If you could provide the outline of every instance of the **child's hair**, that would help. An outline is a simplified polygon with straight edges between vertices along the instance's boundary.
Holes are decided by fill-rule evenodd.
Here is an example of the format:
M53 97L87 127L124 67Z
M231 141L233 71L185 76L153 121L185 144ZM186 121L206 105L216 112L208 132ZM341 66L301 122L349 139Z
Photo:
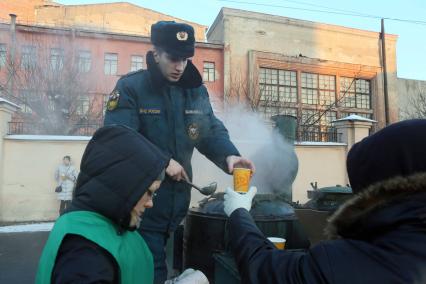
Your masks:
M69 159L67 160L71 161L71 157L67 155L68 156L64 156L63 159Z

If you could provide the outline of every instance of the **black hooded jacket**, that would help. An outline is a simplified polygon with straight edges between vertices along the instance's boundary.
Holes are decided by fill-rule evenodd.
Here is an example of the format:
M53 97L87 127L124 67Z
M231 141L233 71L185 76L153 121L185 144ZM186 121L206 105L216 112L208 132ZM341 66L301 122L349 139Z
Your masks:
M396 123L366 138L361 142L354 145L349 152L347 159L347 170L351 186L354 192L358 192L370 185L397 176L408 176L413 174L426 172L426 119L414 119Z
M275 249L272 243L267 240L255 225L246 209L238 209L230 215L230 235L231 245L243 283L360 283L426 283L426 120L413 120L394 124L365 139L353 147L348 155L347 164L349 178L357 193L354 197L346 202L331 218L326 231L330 240L321 242L306 252L293 252Z
M117 226L117 234L121 234L125 230L134 230L129 228L130 218L130 212L149 187L157 178L165 168L170 158L165 156L151 143L137 132L125 126L112 125L104 127L98 130L88 144L82 158L79 175L70 211L78 211L83 210L96 212L112 220ZM52 274L52 283L118 283L119 275L118 265L111 254L97 244L77 235L67 235L60 246Z

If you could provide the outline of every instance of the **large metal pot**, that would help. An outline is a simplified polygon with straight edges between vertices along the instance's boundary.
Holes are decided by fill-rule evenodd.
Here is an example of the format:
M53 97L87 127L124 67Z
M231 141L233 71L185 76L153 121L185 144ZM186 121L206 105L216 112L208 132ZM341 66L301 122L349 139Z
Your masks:
M207 198L200 202L200 206L195 208L190 209L186 218L184 229L183 250L183 264L185 268L189 267L200 270L207 275L210 280L213 280L214 274L214 263L213 254L215 253L228 251L228 237L227 218L223 210L223 193L218 193L211 197ZM256 195L250 212L261 231L267 236L276 236L285 238L287 240L286 247L289 249L308 248L310 244L305 233L298 222L293 207L283 200L285 199L277 195Z

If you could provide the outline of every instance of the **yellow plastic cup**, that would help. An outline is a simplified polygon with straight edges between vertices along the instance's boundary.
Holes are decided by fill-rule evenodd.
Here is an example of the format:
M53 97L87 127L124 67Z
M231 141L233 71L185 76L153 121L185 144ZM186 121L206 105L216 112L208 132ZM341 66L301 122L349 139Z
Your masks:
M234 191L241 193L247 193L249 188L251 176L251 170L246 168L234 168L233 173L234 187Z
M274 237L268 237L268 240L272 242L275 246L276 248L280 250L284 250L285 249L286 239L282 238Z

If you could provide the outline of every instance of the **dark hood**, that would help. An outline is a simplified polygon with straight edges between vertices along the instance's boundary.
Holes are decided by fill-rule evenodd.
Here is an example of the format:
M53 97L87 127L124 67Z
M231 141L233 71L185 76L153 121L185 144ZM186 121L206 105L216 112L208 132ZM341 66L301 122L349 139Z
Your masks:
M149 51L146 56L147 60L147 66L150 73L153 85L157 88L161 87L168 84L175 85L187 89L196 88L200 87L203 83L201 75L198 70L192 62L193 61L189 60L183 74L181 78L178 82L174 83L169 82L163 75L160 70L157 63L155 61L154 56L152 51Z
M424 231L426 224L426 173L421 174L417 174L406 177L397 177L381 182L375 184L363 190L345 203L330 217L328 226L326 227L325 232L329 239L348 238L372 241L385 235L394 232L402 230L412 232L417 232Z
M347 170L351 186L355 193L375 183L399 176L404 177L419 173L426 172L426 119L418 119L416 120L409 120L393 124L364 139L352 147L347 158Z
M132 129L125 126L112 125L103 127L96 131L86 148L81 161L80 172L75 191L71 210L87 210L96 212L108 218L124 229L129 229L130 212L149 187L157 178L167 165L169 160L160 150L141 135Z

